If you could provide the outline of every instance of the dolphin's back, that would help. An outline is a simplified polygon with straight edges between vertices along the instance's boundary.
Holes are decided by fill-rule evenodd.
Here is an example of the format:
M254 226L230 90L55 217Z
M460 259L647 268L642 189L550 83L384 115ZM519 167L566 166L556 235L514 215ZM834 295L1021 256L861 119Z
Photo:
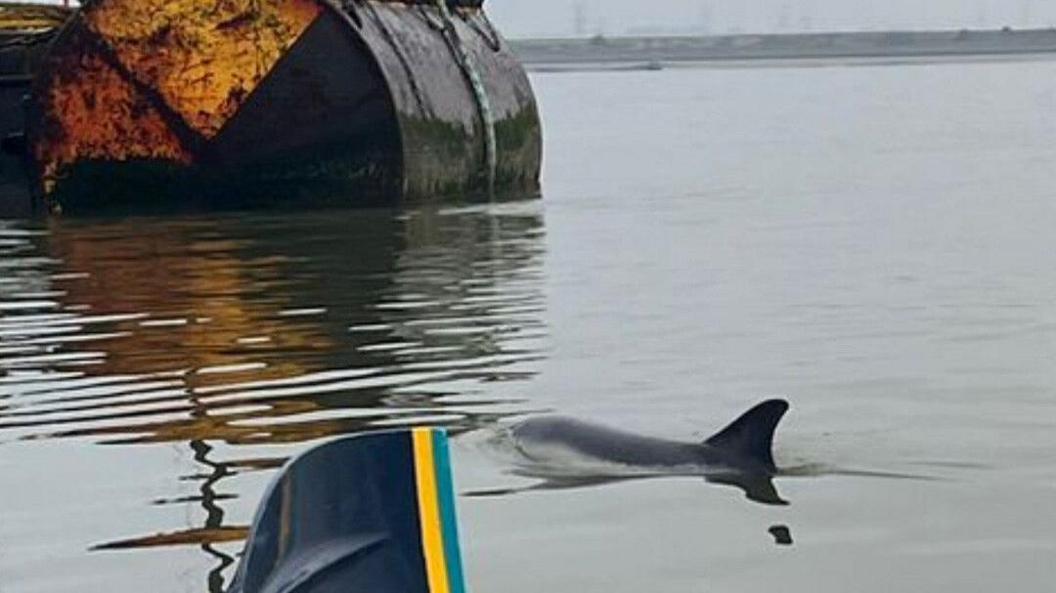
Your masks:
M547 461L539 458L552 451L563 450L569 453L602 461L640 467L663 467L695 465L704 462L701 445L667 440L645 436L597 425L566 417L549 416L528 419L512 427L511 433L515 443L523 454L537 461Z
M542 417L528 419L512 427L511 434L515 444L524 455L536 462L561 461L562 454L604 462L648 468L665 468L695 466L721 467L772 475L776 470L771 452L774 430L788 408L788 403L775 398L756 405L703 443L688 443L650 437L563 417Z

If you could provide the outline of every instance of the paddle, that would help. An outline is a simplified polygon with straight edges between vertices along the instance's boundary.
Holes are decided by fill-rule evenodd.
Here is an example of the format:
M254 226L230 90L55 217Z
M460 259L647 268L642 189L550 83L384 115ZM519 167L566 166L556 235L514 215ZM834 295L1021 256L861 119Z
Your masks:
M464 579L461 564L446 432L441 429L419 429L372 433L335 440L312 449L288 462L270 485L257 512L243 557L228 593L464 593Z

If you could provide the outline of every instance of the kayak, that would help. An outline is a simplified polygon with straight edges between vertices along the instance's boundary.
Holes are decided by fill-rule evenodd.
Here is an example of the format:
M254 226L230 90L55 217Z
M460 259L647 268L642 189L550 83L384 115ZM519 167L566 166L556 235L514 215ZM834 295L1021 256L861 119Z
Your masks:
M465 593L465 584L460 552L447 433L442 429L416 428L351 436L323 444L289 461L269 486L256 513L244 553L228 593Z

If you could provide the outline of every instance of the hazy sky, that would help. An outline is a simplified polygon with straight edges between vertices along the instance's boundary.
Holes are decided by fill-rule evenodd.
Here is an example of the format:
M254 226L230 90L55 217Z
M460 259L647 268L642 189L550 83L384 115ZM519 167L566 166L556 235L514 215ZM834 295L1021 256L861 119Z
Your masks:
M1056 0L485 0L485 6L494 20L508 37L547 35L562 36L576 34L577 12L580 16L578 29L588 34L603 32L607 34L660 31L695 33L766 32L813 30L911 29L1047 26L1056 25Z

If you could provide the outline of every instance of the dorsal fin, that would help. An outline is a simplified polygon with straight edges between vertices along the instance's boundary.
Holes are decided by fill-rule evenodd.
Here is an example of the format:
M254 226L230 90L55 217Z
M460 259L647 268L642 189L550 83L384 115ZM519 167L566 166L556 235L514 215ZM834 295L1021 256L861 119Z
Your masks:
M761 462L770 470L775 469L772 453L773 435L777 425L789 407L788 401L778 399L773 399L761 403L752 408L719 432L705 441L706 445L739 453Z

